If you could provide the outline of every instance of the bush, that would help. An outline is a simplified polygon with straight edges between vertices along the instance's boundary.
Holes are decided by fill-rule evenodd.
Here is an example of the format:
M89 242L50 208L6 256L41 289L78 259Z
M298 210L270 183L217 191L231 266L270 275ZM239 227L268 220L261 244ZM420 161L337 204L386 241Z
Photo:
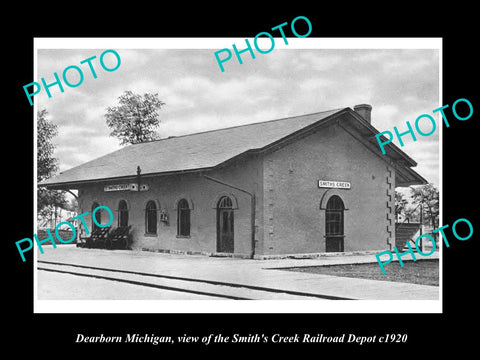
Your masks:
M72 232L69 228L69 230L65 230L59 229L58 232L59 235L63 240L68 241L72 236ZM47 239L48 235L46 229L37 229L36 233L39 240ZM56 238L55 231L54 229L50 229L53 238L56 245L61 245L66 244L61 242ZM75 239L68 243L69 244L76 244L76 237Z

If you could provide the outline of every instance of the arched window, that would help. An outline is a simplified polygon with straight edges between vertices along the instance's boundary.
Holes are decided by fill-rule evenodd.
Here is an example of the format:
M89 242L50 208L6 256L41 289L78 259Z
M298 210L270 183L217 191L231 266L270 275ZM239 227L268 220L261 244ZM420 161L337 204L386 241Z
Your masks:
M336 195L332 195L328 201L326 207L325 219L326 247L327 252L344 252L344 204L341 198Z
M124 227L128 226L128 208L127 204L125 200L121 200L119 203L118 208L118 226L120 227Z
M92 231L95 231L101 228L96 224L96 223L100 224L101 224L101 215L102 209L100 209L95 212L95 222L93 216L93 214L94 210L100 205L96 202L95 201L92 205L91 211L92 217L92 221L91 225Z
M149 200L146 206L145 215L145 223L146 233L149 234L157 234L157 207L155 201Z
M177 209L177 234L180 236L190 236L190 209L188 201L186 199L182 199L178 202Z
M232 209L233 207L231 198L227 196L223 196L219 201L218 206L219 209Z

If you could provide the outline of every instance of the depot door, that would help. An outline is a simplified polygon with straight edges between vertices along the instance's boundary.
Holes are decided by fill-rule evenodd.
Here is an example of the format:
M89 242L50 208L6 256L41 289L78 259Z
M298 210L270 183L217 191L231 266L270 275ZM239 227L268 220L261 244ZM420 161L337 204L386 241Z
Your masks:
M335 195L328 200L326 207L325 222L325 228L326 248L326 252L344 252L344 206L343 202L339 196Z
M217 252L232 253L234 252L234 213L232 204L232 200L227 196L223 196L219 201L217 205Z

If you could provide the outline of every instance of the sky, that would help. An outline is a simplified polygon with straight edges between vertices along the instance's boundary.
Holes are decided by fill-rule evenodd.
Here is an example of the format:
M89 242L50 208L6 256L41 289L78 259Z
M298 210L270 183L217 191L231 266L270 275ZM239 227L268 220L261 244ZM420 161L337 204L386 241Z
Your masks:
M213 47L209 42L208 47L179 40L171 49L157 38L154 45L142 46L142 42L126 41L120 47L117 39L109 48L108 39L101 44L105 47L81 47L85 43L75 44L75 38L56 47L54 42L48 43L48 48L37 46L35 82L44 77L47 84L54 81L54 71L61 77L66 66L75 65L83 70L84 79L78 87L69 87L64 84L63 94L56 85L50 88L51 98L47 96L44 89L34 98L37 111L44 109L48 111L47 119L58 125L58 136L54 139L55 153L61 172L120 148L120 140L111 136L104 117L107 107L118 105L118 97L128 89L136 93L158 93L160 100L165 104L159 112L160 124L158 131L161 137L174 136L346 107L366 103L372 105L372 125L380 131L398 129L405 132L407 120L413 125L420 114L430 114L438 121L438 115L431 112L440 106L440 54L438 48L390 48L339 48L324 48L312 39L292 39L288 45L277 46L268 54L255 53L256 57L252 59L248 52L242 55L243 65L234 56L223 64L226 72L221 72L213 53L222 48L231 48L232 42L225 38L218 38ZM439 125L435 133L427 137L417 136L416 143L404 137L405 146L400 148L417 162L416 172L439 187ZM100 55L107 49L113 49L120 55L121 63L116 71L104 71L99 62ZM117 64L113 53L106 53L103 59L106 66L112 68ZM98 78L93 77L88 65L79 62L96 55L92 62ZM67 77L72 84L80 80L75 70L69 70ZM233 39L240 50L245 43L243 39ZM419 125L427 133L432 127L426 122ZM309 45L301 48L294 44Z

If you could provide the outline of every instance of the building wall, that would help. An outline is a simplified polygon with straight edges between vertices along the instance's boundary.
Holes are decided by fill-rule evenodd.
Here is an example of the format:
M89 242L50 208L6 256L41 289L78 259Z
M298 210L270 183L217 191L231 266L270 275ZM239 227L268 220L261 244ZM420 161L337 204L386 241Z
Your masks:
M390 243L394 245L394 228L387 229L387 225L391 225L389 218L394 219L394 209L393 202L387 198L387 191L395 191L394 170L357 140L337 125L332 125L264 156L264 205L263 214L265 221L263 240L263 254L279 254L325 252L325 210L320 208L321 201L325 205L329 197L335 194L341 197L347 209L344 213L344 251L388 249ZM326 189L317 187L319 179L324 180L346 181L351 183L351 189ZM386 230L393 230L393 235Z
M130 183L126 181L93 184L82 188L79 195L79 202L82 213L88 210L89 214L85 218L88 227L91 228L91 207L94 202L108 206L112 211L114 215L112 227L118 226L118 202L123 199L127 202L129 210L129 222L132 226L133 244L133 249L171 250L215 253L217 249L217 215L216 204L222 195L229 195L233 200L237 207L234 211L234 254L250 255L251 249L251 215L250 196L242 192L208 180L198 173L185 173L187 174L158 177L142 177L142 183L149 186L149 191L122 191L104 192L104 186L109 184ZM262 162L253 157L237 161L222 169L206 173L210 176L252 192L261 190L260 178ZM154 200L157 204L157 208L166 210L169 220L168 224L157 220L157 235L145 234L145 210L148 200ZM181 197L187 199L191 206L190 216L191 228L189 237L183 237L177 236L177 215L176 204ZM102 224L108 223L109 218L106 212L102 214Z
M325 209L320 206L325 205L329 197L335 194L341 197L347 209L344 213L345 251L389 249L394 242L394 205L395 173L393 168L337 125L331 125L279 149L262 155L253 155L232 161L229 166L205 174L256 194L256 211L255 225L256 255L325 252ZM134 238L133 249L170 250L215 253L217 245L217 219L216 204L221 195L228 195L236 202L234 229L234 254L251 255L251 197L238 190L208 180L198 173L185 174L142 178L142 183L149 185L149 190L142 192L121 191L104 192L104 185L128 182L98 183L84 186L79 193L79 204L82 212L90 211L94 202L108 206L114 213L113 228L118 225L118 202L123 199L127 201L129 209L129 220ZM157 235L145 235L145 208L148 200L155 200L159 209L165 209L169 218L168 225L158 220ZM177 217L176 204L183 197L191 203L191 232L189 237L177 237ZM319 179L351 182L351 189L320 189L317 184ZM85 217L87 224L91 228L91 214ZM108 222L108 216L104 214L102 223Z

